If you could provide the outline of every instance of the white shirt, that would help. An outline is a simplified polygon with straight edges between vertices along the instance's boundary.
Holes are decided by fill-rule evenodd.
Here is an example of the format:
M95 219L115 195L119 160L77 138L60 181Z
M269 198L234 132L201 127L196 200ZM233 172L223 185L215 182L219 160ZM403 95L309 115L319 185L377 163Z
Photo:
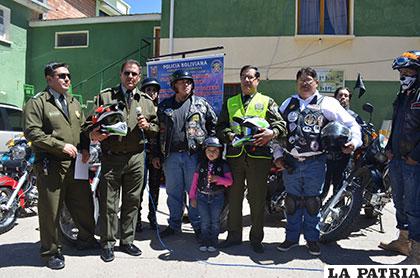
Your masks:
M325 96L323 100L320 105L321 111L325 118L330 121L337 121L341 123L350 129L352 137L351 141L356 148L362 145L361 132L361 127L357 123L353 117L344 109L336 99L331 97ZM299 100L300 110L301 112L308 106L315 96L320 97L320 94L317 90L312 96L306 99L302 99L298 94L292 96L285 100L279 108L281 113L283 113L289 104L292 98L296 98ZM279 146L274 147L274 160L283 155L283 149ZM312 153L308 154L301 155L302 157L306 156L315 155Z

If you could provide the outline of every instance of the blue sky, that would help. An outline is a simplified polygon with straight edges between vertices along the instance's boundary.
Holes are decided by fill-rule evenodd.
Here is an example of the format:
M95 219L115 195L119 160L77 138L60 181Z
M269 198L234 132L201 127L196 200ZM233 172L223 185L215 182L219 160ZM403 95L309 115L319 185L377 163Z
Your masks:
M131 6L130 14L143 13L160 13L161 11L161 0L123 0Z

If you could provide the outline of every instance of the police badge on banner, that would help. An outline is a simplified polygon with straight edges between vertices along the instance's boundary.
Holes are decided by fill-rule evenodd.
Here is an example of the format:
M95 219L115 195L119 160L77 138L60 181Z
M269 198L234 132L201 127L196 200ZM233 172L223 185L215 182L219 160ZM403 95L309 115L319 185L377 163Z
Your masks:
M194 94L205 98L213 108L215 112L219 115L222 107L224 90L224 54L217 54L215 55L201 56L177 59L155 61L147 62L147 76L155 78L159 81L161 88L159 96L159 101L172 96L174 93L170 85L170 77L173 72L180 69L188 71L193 75L194 83L195 83Z

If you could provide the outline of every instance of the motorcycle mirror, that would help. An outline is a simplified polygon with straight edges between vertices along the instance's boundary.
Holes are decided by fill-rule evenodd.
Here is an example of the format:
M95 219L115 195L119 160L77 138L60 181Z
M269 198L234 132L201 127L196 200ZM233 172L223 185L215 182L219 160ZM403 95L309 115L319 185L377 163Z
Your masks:
M364 111L371 114L371 112L372 114L374 110L374 106L373 105L369 103L365 103L362 107L363 111Z

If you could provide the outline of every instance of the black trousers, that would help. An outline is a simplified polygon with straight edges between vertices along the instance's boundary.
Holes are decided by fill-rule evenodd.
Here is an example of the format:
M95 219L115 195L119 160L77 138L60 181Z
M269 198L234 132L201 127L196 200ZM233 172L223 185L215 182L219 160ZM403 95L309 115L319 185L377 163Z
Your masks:
M144 185L140 194L141 200L140 198L140 203L138 215L138 223L141 223L141 211L142 207L141 204L143 200L146 184L148 181L149 189L149 193L146 192L146 198L149 197L149 206L148 204L149 210L148 217L149 221L156 221L156 212L158 204L159 191L161 180L163 176L163 172L162 168L158 169L154 168L152 164L150 159L147 159L145 173L148 173L147 177L144 181Z
M325 181L321 197L323 199L327 196L331 183L333 186L333 192L335 193L341 188L344 177L344 171L349 163L350 155L345 155L343 153L339 159L327 159L327 168Z

